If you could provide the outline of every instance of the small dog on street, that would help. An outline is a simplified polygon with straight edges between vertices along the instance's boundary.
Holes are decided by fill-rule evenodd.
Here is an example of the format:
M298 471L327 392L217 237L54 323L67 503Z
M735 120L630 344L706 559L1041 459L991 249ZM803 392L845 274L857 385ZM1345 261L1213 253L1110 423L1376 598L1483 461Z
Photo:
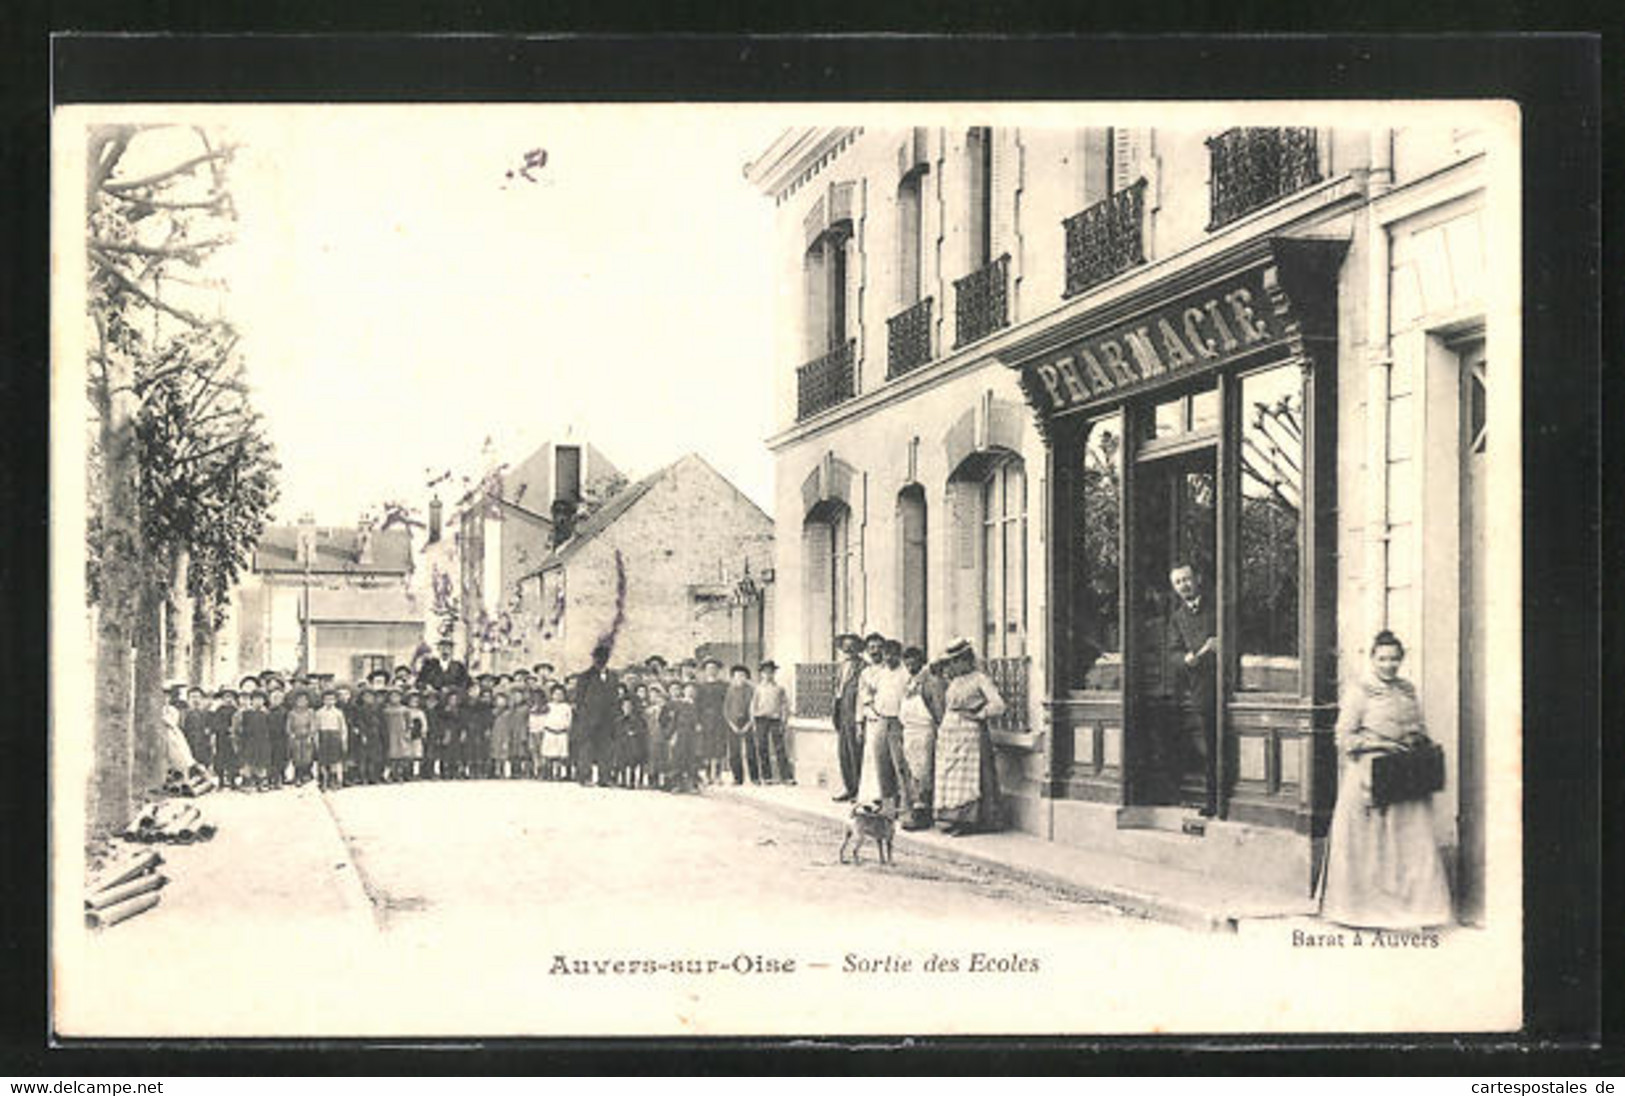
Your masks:
M847 863L847 852L850 845L852 853L852 864L860 862L860 851L865 839L873 840L878 850L879 859L882 864L890 864L892 860L892 846L895 829L895 815L873 804L860 804L854 807L848 821L839 856L841 864Z

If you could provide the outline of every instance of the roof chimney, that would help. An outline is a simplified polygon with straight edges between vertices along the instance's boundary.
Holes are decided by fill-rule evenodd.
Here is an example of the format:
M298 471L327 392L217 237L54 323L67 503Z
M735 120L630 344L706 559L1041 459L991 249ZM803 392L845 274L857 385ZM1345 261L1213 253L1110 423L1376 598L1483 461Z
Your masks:
M364 565L371 565L375 562L374 549L374 535L373 520L369 517L364 517L359 521L357 540L357 563Z
M555 445L554 450L555 465L553 478L554 496L551 507L551 514L553 522L552 545L556 548L569 540L572 536L581 498L581 450L579 446Z
M431 499L428 509L428 530L427 543L435 543L440 540L442 528L442 503L437 494Z

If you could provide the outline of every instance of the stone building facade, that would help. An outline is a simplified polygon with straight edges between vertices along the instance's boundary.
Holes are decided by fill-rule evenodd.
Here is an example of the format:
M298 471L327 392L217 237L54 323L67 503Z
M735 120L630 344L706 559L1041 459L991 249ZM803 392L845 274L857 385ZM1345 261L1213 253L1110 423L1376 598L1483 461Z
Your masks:
M625 610L615 638L613 661L621 665L658 655L674 661L706 650L726 659L764 656L764 638L774 634L773 523L767 514L697 454L689 454L620 491L578 525L521 583L522 642L513 657L525 665L546 662L567 671L587 666L594 644L615 625L618 599Z
M1486 537L1516 461L1517 315L1491 309L1516 293L1516 262L1486 221L1486 210L1516 208L1489 184L1491 155L1517 157L1478 125L1282 127L1254 118L1220 128L817 127L785 131L745 172L777 208L777 406L776 577L782 591L774 642L795 689L797 773L836 783L829 714L834 635L877 630L938 652L955 636L971 637L1011 705L994 732L1010 818L1037 835L1301 894L1312 885L1336 788L1331 734L1340 687L1356 679L1377 628L1398 630L1450 770L1436 811L1467 920L1482 916L1485 756L1516 741L1486 723L1487 572L1517 563L1516 538ZM1193 564L1217 606L1217 747L1192 762L1167 664L1171 566Z
M516 464L490 470L457 500L449 516L448 529L431 538L425 610L429 634L439 635L444 623L444 595L435 595L436 581L444 592L448 583L435 572L452 576L450 588L456 612L455 648L479 672L505 673L520 665L519 583L549 554L557 537L555 508L564 504L573 513L598 507L626 483L623 473L596 447L587 443L547 442Z
M265 528L233 597L226 624L216 643L215 682L235 684L240 676L272 668L284 673L297 669L350 681L375 669L411 664L425 633L421 613L411 588L414 570L410 532L404 528L374 529L369 522L350 528L318 526L308 518L296 524Z

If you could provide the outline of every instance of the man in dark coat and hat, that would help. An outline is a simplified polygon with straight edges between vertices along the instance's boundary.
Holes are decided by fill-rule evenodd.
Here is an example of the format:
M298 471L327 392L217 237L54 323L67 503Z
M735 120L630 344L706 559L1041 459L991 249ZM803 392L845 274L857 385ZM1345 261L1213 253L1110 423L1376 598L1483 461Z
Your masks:
M843 786L842 790L831 798L838 802L855 800L860 784L864 745L858 705L859 680L863 668L862 639L855 634L845 633L836 638L838 647L844 657L838 669L834 693L833 722L837 735L838 756Z
M607 668L611 652L609 642L601 639L592 650L592 666L577 676L572 700L575 735L581 745L579 778L583 784L592 782L604 787L608 782L609 752L620 715L619 683L615 674Z

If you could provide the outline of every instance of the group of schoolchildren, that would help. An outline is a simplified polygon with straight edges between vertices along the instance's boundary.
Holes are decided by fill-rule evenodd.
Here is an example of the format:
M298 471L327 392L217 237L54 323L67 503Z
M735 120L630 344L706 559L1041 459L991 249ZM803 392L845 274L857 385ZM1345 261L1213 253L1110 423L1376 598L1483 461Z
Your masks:
M690 792L731 772L734 782L793 783L784 736L789 704L771 661L761 663L757 680L744 665L734 665L725 681L719 659L669 664L659 656L612 673L595 655L594 669L559 679L547 663L509 673L472 675L457 660L428 658L413 669L378 670L353 686L296 674L260 673L208 696L201 688L174 686L167 717L177 723L194 761L213 771L222 787L262 792L314 780L323 789L428 779L535 779Z

